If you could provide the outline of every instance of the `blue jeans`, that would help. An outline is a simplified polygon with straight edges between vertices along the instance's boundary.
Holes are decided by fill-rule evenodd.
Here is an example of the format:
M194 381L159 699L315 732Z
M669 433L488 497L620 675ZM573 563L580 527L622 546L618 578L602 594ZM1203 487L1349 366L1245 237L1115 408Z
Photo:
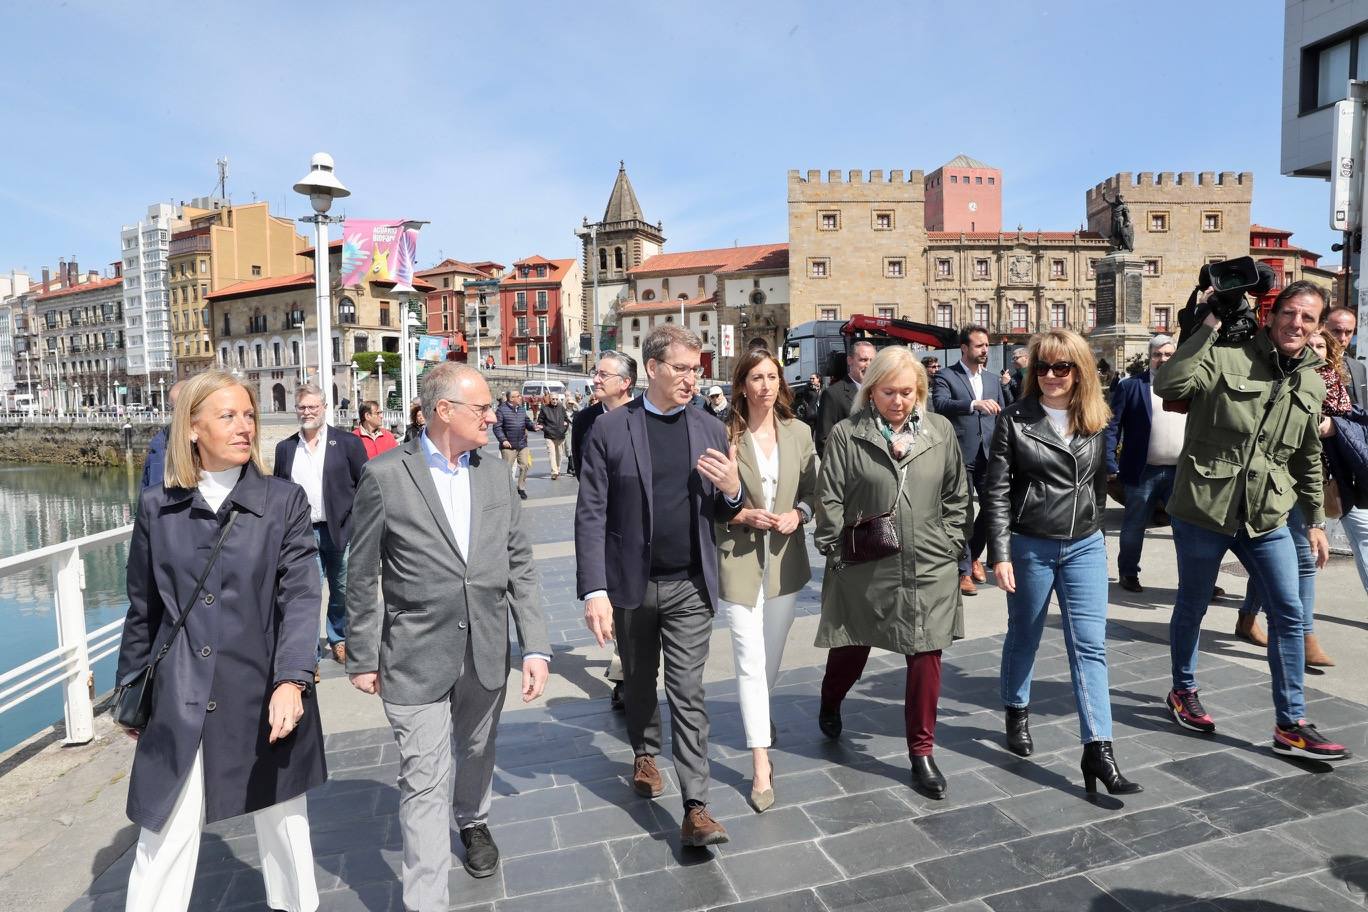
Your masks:
M1176 467L1147 465L1143 470L1138 484L1125 486L1126 500L1124 515L1119 541L1118 571L1121 577L1138 576L1140 572L1140 557L1145 534L1156 506L1169 500L1172 493Z
M1297 576L1297 556L1292 534L1286 526L1257 537L1250 537L1243 529L1234 536L1201 528L1173 517L1171 523L1178 559L1179 587L1170 624L1170 639L1173 688L1184 690L1197 689L1196 670L1200 629L1224 555L1231 550L1248 570L1267 614L1269 643L1268 654L1277 724L1289 726L1304 718L1305 707L1303 691L1304 655L1302 608Z
M1366 593L1368 593L1368 508L1353 508L1345 511L1339 521L1350 542L1360 580Z
M335 548L325 522L313 526L320 562L320 580L326 583L329 591L326 620L326 634L329 647L346 640L346 583L348 556L348 548Z
M1108 599L1108 574L1104 537L1100 531L1084 538L1069 540L1044 539L1013 533L1011 537L1011 558L1017 590L1007 596L1009 618L1002 656L1000 681L1003 704L1021 709L1029 705L1033 666L1044 627L1051 592L1058 598L1083 743L1113 740L1105 640Z
M1313 634L1314 617L1315 587L1317 571L1315 554L1309 543L1308 532L1300 507L1294 507L1287 517L1287 527L1291 533L1296 549L1298 569L1298 588L1302 611L1303 635ZM1262 605L1251 574L1243 604L1239 610L1240 614L1257 614Z

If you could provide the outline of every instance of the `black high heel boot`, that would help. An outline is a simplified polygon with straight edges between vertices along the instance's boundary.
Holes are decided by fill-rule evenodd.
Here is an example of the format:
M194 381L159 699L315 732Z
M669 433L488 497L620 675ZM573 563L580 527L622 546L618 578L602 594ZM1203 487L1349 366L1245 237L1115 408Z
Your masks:
M1022 757L1029 757L1033 752L1033 742L1029 727L1029 707L1020 708L1006 707L1006 745L1011 752Z
M1100 779L1109 794L1133 794L1143 791L1142 786L1126 779L1120 771L1113 753L1112 741L1095 741L1085 744L1081 765L1081 771L1084 779L1085 789L1088 794L1096 794L1096 781Z
M911 756L911 768L913 784L921 792L931 798L939 800L944 798L946 791L946 780L939 770L933 758L929 756Z

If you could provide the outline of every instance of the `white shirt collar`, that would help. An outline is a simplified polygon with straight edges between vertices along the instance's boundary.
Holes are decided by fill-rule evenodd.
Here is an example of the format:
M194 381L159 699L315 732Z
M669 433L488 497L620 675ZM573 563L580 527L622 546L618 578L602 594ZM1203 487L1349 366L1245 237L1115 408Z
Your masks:
M663 412L651 402L647 396L643 394L642 399L645 407L647 411L657 415L670 416L680 412L687 406L683 405L679 405L666 412Z
M438 467L452 472L449 460L435 446L430 440L425 428L419 439L421 447L424 453L427 464L431 467ZM465 469L469 467L470 451L461 454L456 461L458 469Z

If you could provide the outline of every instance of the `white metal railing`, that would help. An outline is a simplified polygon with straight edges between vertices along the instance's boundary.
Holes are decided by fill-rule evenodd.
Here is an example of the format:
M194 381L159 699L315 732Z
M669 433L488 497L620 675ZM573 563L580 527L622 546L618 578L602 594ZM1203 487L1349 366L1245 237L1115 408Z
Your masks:
M53 687L62 687L64 692L65 743L71 745L88 743L94 736L94 686L92 668L95 662L115 652L119 648L124 620L120 619L92 631L86 631L83 590L85 586L83 555L87 551L128 541L134 528L130 525L41 548L0 560L0 578L46 566L52 572L58 644L56 648L0 675L0 714Z
M61 417L54 414L31 413L26 411L0 411L0 424L11 424L41 426L55 425L60 426L100 426L118 428L127 422L135 426L155 425L167 423L170 416L144 412L132 413L121 416L97 413L67 414Z

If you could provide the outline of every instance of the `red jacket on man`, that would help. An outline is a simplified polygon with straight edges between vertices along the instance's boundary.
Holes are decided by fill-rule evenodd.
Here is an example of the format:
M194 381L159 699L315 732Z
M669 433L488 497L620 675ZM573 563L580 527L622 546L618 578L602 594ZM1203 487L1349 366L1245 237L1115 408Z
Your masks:
M374 458L380 454L397 447L399 443L389 430L381 428L374 438L359 427L352 432L360 438L365 448L368 460Z

